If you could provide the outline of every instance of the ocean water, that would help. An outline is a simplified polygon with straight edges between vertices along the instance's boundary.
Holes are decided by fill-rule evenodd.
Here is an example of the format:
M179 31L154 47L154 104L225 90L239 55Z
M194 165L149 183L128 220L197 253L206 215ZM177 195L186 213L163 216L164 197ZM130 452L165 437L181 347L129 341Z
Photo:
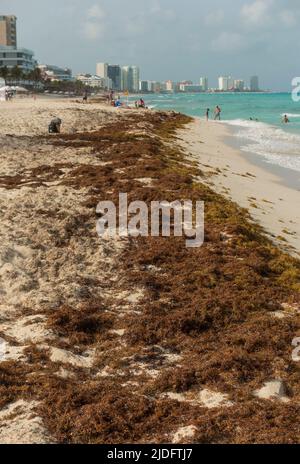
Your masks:
M246 152L260 156L263 161L300 172L300 104L293 101L291 94L285 93L226 93L222 94L200 94L144 95L147 106L158 109L173 110L199 117L204 117L207 108L210 108L212 117L215 106L219 105L222 109L222 122L232 126L234 136L240 139L241 149ZM286 113L291 123L287 124L282 124L282 118Z

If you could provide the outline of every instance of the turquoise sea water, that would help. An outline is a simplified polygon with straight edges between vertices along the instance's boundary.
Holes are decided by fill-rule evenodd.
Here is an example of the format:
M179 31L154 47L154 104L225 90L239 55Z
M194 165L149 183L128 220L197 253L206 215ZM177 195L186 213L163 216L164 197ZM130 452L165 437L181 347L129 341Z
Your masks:
M144 95L145 103L151 108L177 111L199 117L204 117L207 108L211 108L211 117L216 104L222 108L222 122L234 127L234 136L240 139L242 150L261 156L264 161L300 172L300 104L293 101L291 94L285 93L228 93L218 94L196 94ZM282 124L282 118L286 113L291 123L287 124ZM259 120L251 122L250 118Z

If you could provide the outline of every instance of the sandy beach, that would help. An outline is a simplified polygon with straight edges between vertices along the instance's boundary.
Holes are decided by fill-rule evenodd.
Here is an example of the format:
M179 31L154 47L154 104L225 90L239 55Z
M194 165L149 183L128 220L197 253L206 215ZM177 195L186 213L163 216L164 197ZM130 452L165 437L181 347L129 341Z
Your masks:
M189 151L192 159L198 162L202 170L210 176L208 184L221 194L236 202L242 207L250 211L253 220L261 224L270 238L281 248L295 256L300 256L300 214L298 205L300 204L300 191L286 186L279 177L274 175L270 170L263 169L245 159L241 152L231 146L228 142L232 132L226 125L211 121L208 123L199 119L194 119L192 123L179 134L184 149Z
M0 103L0 207L2 213L0 235L0 443L299 443L299 362L292 357L294 339L300 336L300 261L300 235L299 192L285 186L273 175L248 161L224 140L231 134L223 124L205 122L174 113L114 109L96 102L85 105L71 100L39 98ZM129 200L203 199L207 206L205 246L187 251L183 238L99 238L96 232L96 205L101 200L117 200L119 192L128 192ZM54 116L63 119L62 133L51 137L47 133L48 124Z

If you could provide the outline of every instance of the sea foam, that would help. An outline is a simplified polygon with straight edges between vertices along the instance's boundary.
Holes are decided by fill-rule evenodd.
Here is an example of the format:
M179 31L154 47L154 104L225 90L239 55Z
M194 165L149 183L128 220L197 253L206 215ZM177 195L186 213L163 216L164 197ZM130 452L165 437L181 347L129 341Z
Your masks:
M300 172L300 136L286 131L280 128L265 123L247 120L237 119L238 120L224 121L226 124L237 127L233 134L242 140L241 150L254 153L263 157L266 162L294 170Z

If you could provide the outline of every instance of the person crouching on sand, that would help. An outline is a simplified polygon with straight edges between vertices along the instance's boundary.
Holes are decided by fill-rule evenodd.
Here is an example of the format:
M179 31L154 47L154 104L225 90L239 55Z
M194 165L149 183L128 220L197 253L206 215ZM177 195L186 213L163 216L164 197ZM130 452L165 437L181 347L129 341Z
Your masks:
M215 115L214 120L219 120L220 122L221 118L221 108L218 106L216 106L214 113Z
M62 121L60 118L55 118L50 122L49 127L49 133L60 133L61 129Z

